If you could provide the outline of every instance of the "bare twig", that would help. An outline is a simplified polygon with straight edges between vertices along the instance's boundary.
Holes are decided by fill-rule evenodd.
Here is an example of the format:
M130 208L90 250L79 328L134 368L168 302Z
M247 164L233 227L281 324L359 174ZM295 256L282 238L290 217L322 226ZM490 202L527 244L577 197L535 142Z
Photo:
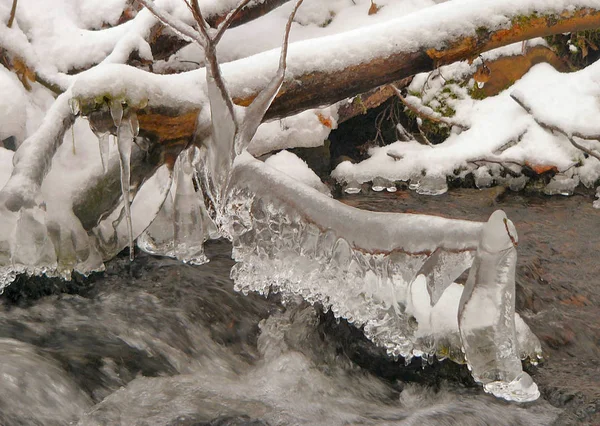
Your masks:
M202 46L204 46L204 40L199 35L197 31L192 27L188 25L166 12L162 11L157 8L152 0L136 0L144 6L161 22L186 38L196 41Z
M215 44L219 42L221 38L224 33L229 27L237 15L251 0L242 0L235 9L230 12L222 23L218 26L216 35L214 36L213 40Z
M571 137L567 136L568 140L570 141L572 145L591 156L596 158L596 159L600 160L600 155L598 152L591 150L587 148L575 141L573 137Z
M576 131L570 133L556 126L544 122L534 115L531 108L513 92L510 97L518 103L533 119L539 126L551 132L557 132L567 137L571 144L580 150L593 157L600 160L600 153L593 150L591 150L574 140L574 136L585 140L600 140L600 135L586 135Z
M487 158L478 159L467 161L467 163L473 164L478 167L482 167L480 163L488 163L497 164L501 166L505 171L513 177L517 177L520 176L520 173L515 172L505 165L505 163L513 164L522 167L525 165L515 161L507 160L495 160Z
M10 28L12 27L15 17L17 4L17 0L13 0L12 6L11 8L9 20L7 24L7 27Z
M463 130L468 130L468 127L452 120L432 110L431 108L420 105L416 105L415 103L411 102L404 97L399 89L392 85L395 91L397 96L408 109L423 119L426 119L434 122L439 123L445 124L451 127L455 126Z
M278 69L276 74L266 88L261 91L248 108L246 113L246 117L240 131L241 134L236 147L236 153L240 153L247 147L263 119L266 112L278 93L284 81L289 40L289 35L295 15L303 0L297 0L293 10L288 19L285 29Z

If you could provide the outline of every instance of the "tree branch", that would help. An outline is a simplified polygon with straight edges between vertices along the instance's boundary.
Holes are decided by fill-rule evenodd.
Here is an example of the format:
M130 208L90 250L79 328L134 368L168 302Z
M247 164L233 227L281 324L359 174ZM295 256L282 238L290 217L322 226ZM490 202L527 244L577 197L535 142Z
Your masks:
M436 112L429 107L411 102L404 97L399 89L393 86L396 95L400 100L407 108L418 116L424 119L437 123L442 123L450 127L455 126L463 130L468 130L468 127L462 124L456 122Z
M12 27L15 17L17 4L17 0L13 0L12 6L11 8L9 20L7 24L7 27L10 28Z
M164 32L166 26L158 25L150 31L153 35L150 42L153 56L155 60L162 60L168 58L190 42ZM263 0L262 2L251 2L234 15L229 24L230 28L242 25L264 15L290 1L291 0ZM213 28L218 26L229 16L231 12L225 14L221 14L205 16L206 23Z
M579 132L575 132L569 133L558 127L544 122L534 115L531 108L527 105L523 99L513 93L511 94L511 98L528 113L539 126L551 132L556 132L565 136L570 142L575 147L591 156L600 160L600 153L589 149L575 141L573 137L578 137L585 140L600 140L600 135L585 135Z

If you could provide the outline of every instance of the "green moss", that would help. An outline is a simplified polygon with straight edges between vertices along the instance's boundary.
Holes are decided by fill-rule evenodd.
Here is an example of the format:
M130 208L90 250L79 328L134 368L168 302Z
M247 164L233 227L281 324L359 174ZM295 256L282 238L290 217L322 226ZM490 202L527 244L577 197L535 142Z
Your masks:
M527 15L522 15L515 17L511 20L513 26L516 25L521 25L521 26L530 24L532 20L537 19L539 18L539 14L536 12L531 13L533 14Z
M485 38L489 33L489 32L488 28L484 27L477 27L475 31L478 38Z
M487 96L484 91L483 88L479 88L477 84L474 84L472 88L469 89L469 95L472 99L481 100L485 99Z

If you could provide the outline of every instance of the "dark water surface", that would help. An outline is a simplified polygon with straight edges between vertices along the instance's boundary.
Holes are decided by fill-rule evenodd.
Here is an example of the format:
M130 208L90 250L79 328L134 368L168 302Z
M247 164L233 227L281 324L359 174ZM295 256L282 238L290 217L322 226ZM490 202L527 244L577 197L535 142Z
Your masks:
M485 192L461 189L439 197L419 197L407 192L379 194L367 193L342 199L347 203L371 210L420 212L483 220L497 208L503 208L519 230L518 310L543 342L547 362L533 372L546 400L520 405L499 401L473 386L465 369L445 362L424 367L395 363L362 337L361 332L301 302L284 305L275 297L236 294L228 277L232 265L229 244L220 241L209 244L210 263L199 268L141 254L131 266L125 257L110 261L106 273L67 285L49 281L22 281L10 287L0 300L0 425L287 425L533 425L600 424L600 351L600 273L597 255L600 244L600 213L592 208L590 195L567 198L524 197L507 194L498 199Z

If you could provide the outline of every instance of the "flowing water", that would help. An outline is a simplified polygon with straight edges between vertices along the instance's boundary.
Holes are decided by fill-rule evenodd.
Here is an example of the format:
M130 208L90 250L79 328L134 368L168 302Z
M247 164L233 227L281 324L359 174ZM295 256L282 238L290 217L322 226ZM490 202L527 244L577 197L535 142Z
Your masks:
M588 198L526 199L507 196L490 204L484 193L464 191L438 197L414 197L411 193L400 191L394 194L358 195L343 201L370 209L400 211L410 210L483 220L496 208L504 208L520 232L517 308L544 342L550 359L534 373L546 400L525 404L510 404L486 395L471 382L464 370L451 365L408 366L385 357L384 352L372 346L358 331L300 301L284 304L275 296L263 297L235 293L228 277L232 263L229 243L213 242L206 248L210 263L197 267L166 259L140 254L131 266L126 255L111 261L105 273L69 285L43 280L16 282L4 292L0 314L0 425L24 425L324 425L542 425L594 421L594 380L598 378L598 329L591 322L586 331L577 329L577 322L589 321L600 301L592 283L599 275L593 253L600 245L600 214L588 207ZM570 321L573 337L565 330ZM578 390L564 390L569 384Z

